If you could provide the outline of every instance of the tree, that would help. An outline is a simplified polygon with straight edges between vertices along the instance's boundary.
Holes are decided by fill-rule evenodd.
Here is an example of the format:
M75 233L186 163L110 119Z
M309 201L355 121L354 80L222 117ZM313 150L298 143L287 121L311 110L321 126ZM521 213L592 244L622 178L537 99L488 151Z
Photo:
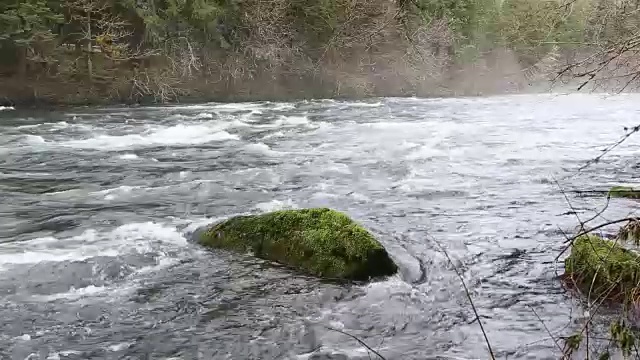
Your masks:
M116 62L129 60L133 58L150 55L153 51L145 51L139 47L135 48L131 46L131 37L135 34L134 26L115 10L112 3L102 0L67 0L64 5L68 13L68 21L75 30L73 34L76 43L81 44L84 48L89 79L94 77L93 59L94 54L98 53L106 59Z
M13 53L17 55L18 66L20 74L24 74L26 70L26 61L38 55L38 51L34 49L35 45L49 42L55 39L55 35L52 30L59 24L62 24L64 19L62 15L54 11L54 8L44 0L27 0L25 1L16 0L0 2L0 48L9 49L14 49Z
M577 87L579 91L590 84L592 91L599 88L617 91L623 91L632 86L638 86L640 78L640 3L636 0L629 0L609 1L600 0L590 3L590 13L586 21L589 25L586 30L583 43L587 49L576 59L570 59L558 70L555 81L578 81Z

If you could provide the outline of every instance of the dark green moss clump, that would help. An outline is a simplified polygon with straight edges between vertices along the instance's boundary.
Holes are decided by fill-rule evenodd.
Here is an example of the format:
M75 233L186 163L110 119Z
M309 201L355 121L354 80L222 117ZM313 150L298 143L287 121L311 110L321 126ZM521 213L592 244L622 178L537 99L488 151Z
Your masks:
M285 210L258 215L234 217L215 225L198 235L197 241L204 246L227 249L242 252L252 252L255 256L290 266L312 275L335 279L362 280L395 274L398 268L381 244L365 229L340 212L325 208Z
M609 191L609 195L612 197L630 198L635 199L640 199L640 191L630 187L620 186L613 186Z
M619 301L633 301L639 293L640 279L640 256L612 241L593 235L584 235L574 241L570 255L565 261L565 272L566 278L585 294L591 293L591 298L595 299L600 296Z

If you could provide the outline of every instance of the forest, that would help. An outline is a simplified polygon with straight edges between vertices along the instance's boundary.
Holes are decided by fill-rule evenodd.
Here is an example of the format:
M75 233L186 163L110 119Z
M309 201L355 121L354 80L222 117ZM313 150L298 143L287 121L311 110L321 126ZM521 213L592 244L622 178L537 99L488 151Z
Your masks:
M277 100L330 97L479 95L533 91L548 84L568 84L573 88L581 88L588 83L591 89L614 81L620 90L626 90L637 78L634 54L638 47L638 2L633 0L314 0L1 0L0 5L0 102L37 104L150 103L196 100Z

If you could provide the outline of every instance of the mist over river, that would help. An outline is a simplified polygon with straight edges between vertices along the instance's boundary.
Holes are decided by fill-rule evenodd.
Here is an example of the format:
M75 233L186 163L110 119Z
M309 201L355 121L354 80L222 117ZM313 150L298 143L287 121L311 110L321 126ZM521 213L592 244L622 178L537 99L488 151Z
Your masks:
M369 359L366 349L351 338L326 328L330 326L356 335L389 359L487 359L486 345L458 277L435 241L445 247L462 272L498 359L558 359L558 351L532 307L550 330L562 336L578 327L583 308L560 285L553 260L563 247L562 229L571 231L577 223L554 179L559 180L575 208L586 218L605 203L603 195L592 192L635 181L640 141L633 136L597 163L578 173L577 169L623 135L625 128L640 123L640 95L524 95L499 97L438 99L390 98L359 102L313 101L290 103L247 103L121 108L82 108L57 112L22 111L3 108L0 119L0 359ZM324 283L244 255L205 250L189 240L189 233L200 226L231 216L287 208L323 206L342 210L374 232L400 266L402 272L387 280L356 287ZM635 204L626 199L612 199L605 218L627 214Z

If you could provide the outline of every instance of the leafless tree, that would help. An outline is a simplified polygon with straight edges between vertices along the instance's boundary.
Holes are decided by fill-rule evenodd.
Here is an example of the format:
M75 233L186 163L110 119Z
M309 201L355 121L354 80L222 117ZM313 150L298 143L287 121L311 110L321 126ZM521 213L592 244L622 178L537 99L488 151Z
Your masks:
M577 87L580 91L589 84L591 90L599 89L612 90L622 92L638 85L640 78L640 3L635 0L627 0L607 1L601 0L594 5L589 21L590 36L582 55L576 59L567 61L558 71L554 80L568 82L577 81Z
M84 46L88 75L91 80L94 76L93 57L97 52L101 56L114 62L122 62L137 58L148 57L158 52L148 49L134 48L130 45L129 41L134 32L131 24L113 11L111 3L104 0L67 0L65 4L69 14L69 23L79 29L73 34L78 44Z

